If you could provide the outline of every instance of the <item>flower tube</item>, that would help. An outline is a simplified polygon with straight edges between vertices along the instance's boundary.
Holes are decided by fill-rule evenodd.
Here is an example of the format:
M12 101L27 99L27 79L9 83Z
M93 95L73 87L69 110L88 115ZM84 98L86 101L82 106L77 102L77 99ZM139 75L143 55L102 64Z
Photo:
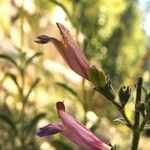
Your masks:
M41 128L37 134L37 135L41 137L51 135L58 133L60 133L67 138L82 148L85 148L89 150L110 150L111 148L110 146L106 144L101 140L95 136L92 132L70 115L66 112L65 111L65 106L63 102L57 102L56 106L58 113L59 119L60 117L60 123L55 123L49 124Z
M66 27L59 23L57 23L57 27L59 28L60 33L62 37L62 42L55 38L47 36L48 35L42 35L38 36L36 40L34 41L41 44L45 44L49 42L52 42L55 46L65 61L70 67L71 69L84 78L88 80L89 80L88 74L89 70L89 63L87 59L80 48L78 46L70 34L70 33Z

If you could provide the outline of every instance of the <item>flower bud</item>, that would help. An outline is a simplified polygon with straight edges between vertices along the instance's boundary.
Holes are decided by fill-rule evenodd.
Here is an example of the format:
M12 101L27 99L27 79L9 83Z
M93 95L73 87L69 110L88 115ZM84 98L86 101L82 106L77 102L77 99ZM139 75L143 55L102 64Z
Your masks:
M89 77L90 81L94 84L95 87L104 87L106 85L107 81L107 77L104 72L101 68L99 69L94 66L92 66L91 68L90 66L89 73Z
M114 101L114 100L116 96L115 92L110 80L109 79L104 87L96 87L95 90L96 90L100 93L106 98L110 101Z
M84 78L88 80L89 80L88 74L89 70L89 63L86 57L82 51L78 46L75 41L74 41L67 28L61 24L59 23L57 23L57 27L59 28L61 36L62 36L62 41L60 41L57 39L53 37L50 37L46 35L42 35L38 36L36 40L34 41L41 44L45 44L49 42L52 42L63 58L70 67L71 69Z
M119 99L122 106L124 107L127 103L130 97L131 93L131 88L130 87L122 86L119 90L118 95L119 93Z
M49 36L45 35L40 35L40 37L39 35L35 41L36 43L45 44L51 41L50 40L51 38Z

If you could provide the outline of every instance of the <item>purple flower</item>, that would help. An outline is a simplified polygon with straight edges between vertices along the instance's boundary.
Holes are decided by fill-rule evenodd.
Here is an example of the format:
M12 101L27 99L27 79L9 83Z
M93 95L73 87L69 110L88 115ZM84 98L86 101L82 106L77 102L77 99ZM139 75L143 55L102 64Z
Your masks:
M70 67L73 70L78 74L88 80L89 80L88 71L89 73L89 63L87 59L81 50L71 36L69 32L66 27L59 23L57 23L57 25L60 31L61 37L62 35L63 42L62 42L55 38L44 35L38 36L36 40L34 41L41 44L45 44L49 42L52 42L55 46L59 52L62 56L63 58Z
M65 111L65 107L63 102L57 102L56 107L57 107L58 115L60 119L60 123L55 123L49 124L41 128L37 134L37 135L41 137L55 134L59 132L60 133L67 138L79 146L83 148L85 148L89 150L109 150L112 148L99 139L89 130L82 124L76 120L76 119L71 116L66 112Z

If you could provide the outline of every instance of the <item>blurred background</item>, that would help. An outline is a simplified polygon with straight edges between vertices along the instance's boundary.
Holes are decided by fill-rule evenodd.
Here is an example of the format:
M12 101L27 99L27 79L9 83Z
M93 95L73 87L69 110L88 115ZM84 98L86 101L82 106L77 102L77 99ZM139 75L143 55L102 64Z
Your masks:
M55 22L63 23L69 30L74 38L80 46L91 63L103 68L105 72L109 75L117 92L120 86L125 85L131 86L134 93L134 85L137 76L142 75L144 80L144 86L150 87L150 0L68 0L0 0L0 138L0 150L79 150L79 148L58 134L54 136L41 138L37 137L36 134L38 128L50 122L57 122L58 118L55 105L58 100L64 100L67 112L74 116L89 128L99 137L108 143L116 144L118 150L126 150L130 147L131 137L131 133L124 125L116 123L112 121L120 116L119 112L103 97L95 92L89 82L84 80L70 69L66 64L52 44L40 45L34 42L37 36L41 34L45 34L60 39L60 35ZM149 150L150 145L149 141L150 132L147 130L142 136L140 143L140 150ZM130 119L134 118L132 114L134 107L133 103L134 99L133 95L129 103L126 108L127 114Z

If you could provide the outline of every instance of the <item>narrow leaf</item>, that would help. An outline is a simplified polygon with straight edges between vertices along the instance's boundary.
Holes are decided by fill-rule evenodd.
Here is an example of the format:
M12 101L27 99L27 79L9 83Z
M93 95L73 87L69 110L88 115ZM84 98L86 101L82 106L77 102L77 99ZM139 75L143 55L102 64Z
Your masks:
M68 144L64 143L64 140L63 142L60 140L54 140L53 142L52 140L52 144L55 148L56 147L57 150L74 150L74 148Z
M150 124L147 124L144 128L144 130L149 130L150 128Z
M7 60L9 62L18 68L18 65L15 60L11 57L5 54L0 54L0 58L3 59Z
M121 123L126 124L125 120L123 119L125 118L117 118L113 120L113 121L117 123Z
M0 120L1 120L6 123L10 128L11 126L12 132L13 130L15 134L17 134L17 130L15 124L10 117L3 114L0 114Z
M40 120L46 116L46 113L40 113L36 115L30 122L27 127L28 130L32 130L37 124Z
M38 52L36 53L32 56L28 58L26 62L25 67L27 67L27 65L28 65L32 62L34 58L41 56L43 53L42 52Z
M12 79L18 88L19 90L20 88L20 87L18 83L16 75L15 75L12 73L8 72L7 75L8 76Z
M26 135L25 143L28 145L33 139L35 135L36 130L35 132L36 128L35 128L37 124L40 120L46 116L46 114L44 113L40 113L38 114L31 119L28 124L26 124L25 128L24 132L25 130L25 137Z
M30 94L32 91L36 86L40 80L38 77L35 81L32 82L34 83L32 83L30 88L24 100L24 102L25 104L27 100L30 95Z
M75 91L69 86L63 83L57 82L56 85L57 85L65 90L71 94L75 97L81 102L82 102L79 96L76 91Z

